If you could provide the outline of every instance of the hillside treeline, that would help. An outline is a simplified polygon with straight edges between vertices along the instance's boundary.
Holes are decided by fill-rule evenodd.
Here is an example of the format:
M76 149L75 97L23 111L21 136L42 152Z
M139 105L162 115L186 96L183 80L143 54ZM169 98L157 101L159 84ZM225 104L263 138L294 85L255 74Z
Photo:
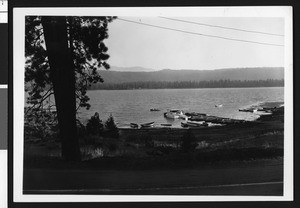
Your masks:
M197 88L236 88L259 87L284 87L284 80L282 79L280 80L268 79L266 80L227 80L195 81L178 81L172 82L160 81L138 82L116 83L101 83L91 86L89 90L96 90L100 89L111 90L118 90L141 89L174 89Z

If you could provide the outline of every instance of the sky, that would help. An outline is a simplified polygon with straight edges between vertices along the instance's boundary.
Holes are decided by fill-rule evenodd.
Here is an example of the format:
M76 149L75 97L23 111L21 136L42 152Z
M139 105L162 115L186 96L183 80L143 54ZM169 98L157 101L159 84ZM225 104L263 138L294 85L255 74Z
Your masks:
M284 24L284 18L256 17L179 17L174 16L170 18L189 22L184 22L176 21L159 17L118 16L118 18L108 25L108 31L109 37L105 42L109 49L110 58L108 62L111 66L126 67L140 66L154 70L169 69L192 69L207 70L225 68L254 67L279 67L284 66ZM229 40L219 38L203 36L204 35L217 36L227 38L271 44L276 45L269 45ZM259 33L247 32L217 27L211 27L197 24L187 23L191 22L238 29L241 30L263 32ZM165 27L177 30L194 33L193 34L159 28L153 26ZM271 33L276 35L262 34L263 33ZM123 21L128 20L133 22ZM133 23L137 22L142 24Z

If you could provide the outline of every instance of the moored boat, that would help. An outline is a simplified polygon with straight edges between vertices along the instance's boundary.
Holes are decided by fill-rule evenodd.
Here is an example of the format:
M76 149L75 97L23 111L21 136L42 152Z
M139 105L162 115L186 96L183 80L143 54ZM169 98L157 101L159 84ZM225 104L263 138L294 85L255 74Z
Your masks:
M188 121L186 122L188 126L192 127L207 126L208 124L204 121L199 122L193 121Z
M154 122L150 122L150 123L141 124L141 127L145 128L146 127L153 127L154 126Z
M209 126L207 125L209 124L204 121L198 122L192 121L188 121L186 122L181 122L181 126L184 127L204 127Z
M155 108L151 108L150 111L161 111L159 109Z
M168 111L164 113L164 117L166 118L173 119L183 118L185 115L182 110L168 110Z
M247 109L239 109L240 112L252 112L253 113L258 111L258 109L256 108L251 108Z
M138 128L140 126L138 124L134 123L130 123L130 127L133 128Z
M181 126L184 127L188 127L187 123L185 122L181 122Z

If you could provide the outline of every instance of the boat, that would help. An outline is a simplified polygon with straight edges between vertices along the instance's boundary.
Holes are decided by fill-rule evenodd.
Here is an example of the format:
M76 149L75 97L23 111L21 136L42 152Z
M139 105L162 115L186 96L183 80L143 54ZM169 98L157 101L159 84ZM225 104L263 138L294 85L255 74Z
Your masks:
M190 117L191 119L191 117L184 114L181 115L180 113L179 118L179 119L186 120L187 121Z
M187 123L181 122L181 126L185 128L186 127L188 127Z
M209 125L204 121L198 122L192 121L188 121L186 122L188 126L192 127L207 126Z
M161 111L159 109L155 108L151 108L150 111Z
M250 112L250 110L248 109L240 109L237 111L244 112Z
M217 104L219 105L216 105L214 106L219 108L224 106L221 104Z
M141 127L145 128L146 127L153 127L154 126L154 122L150 122L150 123L141 124Z
M240 112L252 112L253 113L258 111L258 109L256 108L252 108L248 109L239 109Z
M190 117L197 116L207 116L207 114L201 113L192 112L188 112L184 114L188 116Z
M130 127L133 128L138 128L140 126L138 124L134 123L130 123Z
M204 121L200 122L189 121L185 122L181 122L181 126L184 127L204 127L209 126L207 125L209 124Z
M164 113L164 117L170 119L174 119L183 118L185 116L182 110L168 110L168 111Z

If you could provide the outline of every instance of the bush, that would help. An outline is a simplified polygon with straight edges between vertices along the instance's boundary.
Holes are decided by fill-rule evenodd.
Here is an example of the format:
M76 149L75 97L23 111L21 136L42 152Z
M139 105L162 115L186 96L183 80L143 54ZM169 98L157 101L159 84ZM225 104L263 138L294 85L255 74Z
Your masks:
M111 131L117 130L117 127L114 121L114 119L112 115L110 113L110 115L106 122L105 121L105 126L107 130L113 130Z
M182 136L181 149L182 151L187 152L195 150L195 148L196 148L198 144L197 144L195 136L192 134L191 130L189 130Z
M103 133L103 126L102 122L99 117L99 113L96 112L88 121L86 127L86 132L89 136L89 134L97 135L101 134L102 131Z
M108 136L110 136L114 138L118 138L119 136L119 132L114 120L113 116L111 114L105 123L105 127L107 131Z
M144 140L144 146L147 148L153 148L154 146L154 142L152 138L150 137L151 138L146 137Z
M25 108L26 114L25 112L24 123L24 136L25 140L30 139L56 139L58 135L58 124L56 114L56 112L52 112L47 110L41 110Z
M108 150L112 152L115 152L118 148L118 144L116 143L109 143L108 146Z

